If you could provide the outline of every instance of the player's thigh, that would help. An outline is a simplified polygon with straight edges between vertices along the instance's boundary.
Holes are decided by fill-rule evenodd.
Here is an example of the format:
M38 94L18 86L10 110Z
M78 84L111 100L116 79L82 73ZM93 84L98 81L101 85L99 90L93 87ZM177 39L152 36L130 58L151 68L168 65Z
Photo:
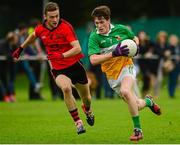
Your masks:
M135 80L130 76L125 76L122 80L121 82L120 89L125 90L133 91L131 90L133 90L133 86L135 82Z
M76 85L75 83L75 86L78 92L81 97L89 97L90 95L89 84L88 83L86 84L81 84L77 83Z
M115 90L119 95L120 91L124 91L128 90L131 91L131 89L132 89L136 79L136 73L134 65L127 65L129 66L125 66L122 70L117 80L108 80L109 83L112 89Z
M60 89L67 88L71 88L72 87L72 83L70 79L71 78L69 78L65 75L62 74L58 75L55 79L55 81L58 87L62 88Z

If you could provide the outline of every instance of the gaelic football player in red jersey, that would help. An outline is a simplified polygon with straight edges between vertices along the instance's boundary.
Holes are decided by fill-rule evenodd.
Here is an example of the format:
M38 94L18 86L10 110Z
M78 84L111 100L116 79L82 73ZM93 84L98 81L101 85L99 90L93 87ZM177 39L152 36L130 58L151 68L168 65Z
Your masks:
M85 127L84 129L83 123L79 116L77 107L76 106L76 102L74 97L72 93L72 87L76 88L83 102L82 107L83 110L86 115L88 124L93 127L94 123L94 115L92 111L91 104L91 97L87 79L86 72L83 66L79 60L84 56L81 52L81 48L71 24L64 20L60 18L59 6L55 2L50 2L46 4L44 11L44 19L45 19L43 24L37 26L32 34L30 34L26 40L12 54L15 59L18 59L20 55L24 48L25 48L38 37L41 39L46 49L47 54L47 58L49 62L51 67L51 71L56 83L63 93L66 106L72 117L74 121L77 128L77 133L80 134L85 132Z

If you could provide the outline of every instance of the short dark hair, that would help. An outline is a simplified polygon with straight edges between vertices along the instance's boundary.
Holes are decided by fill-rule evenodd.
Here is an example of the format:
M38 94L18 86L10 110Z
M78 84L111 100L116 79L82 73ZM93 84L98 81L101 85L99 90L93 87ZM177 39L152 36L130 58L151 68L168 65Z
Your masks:
M93 18L98 17L103 17L107 20L110 19L111 12L109 7L104 5L100 6L99 6L94 9L91 14L91 15Z
M53 2L49 2L45 5L44 14L46 15L48 11L52 11L59 10L59 7L57 3Z

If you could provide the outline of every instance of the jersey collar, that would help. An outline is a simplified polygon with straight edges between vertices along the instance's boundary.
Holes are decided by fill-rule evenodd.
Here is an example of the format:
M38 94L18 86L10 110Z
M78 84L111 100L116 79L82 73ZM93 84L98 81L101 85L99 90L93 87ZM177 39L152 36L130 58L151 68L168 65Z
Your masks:
M105 34L100 34L98 30L97 31L96 33L101 35L108 36L109 34L110 32L111 34L111 32L114 27L114 25L112 24L110 24L110 28L109 32Z

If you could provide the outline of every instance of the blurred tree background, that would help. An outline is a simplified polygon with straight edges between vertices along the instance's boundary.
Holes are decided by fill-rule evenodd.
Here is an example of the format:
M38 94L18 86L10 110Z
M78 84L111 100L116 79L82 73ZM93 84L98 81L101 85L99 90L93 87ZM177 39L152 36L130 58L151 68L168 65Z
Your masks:
M96 6L101 5L107 5L111 8L112 12L112 18L118 21L125 22L134 21L138 19L147 19L169 17L180 17L179 5L180 7L180 0L122 0L124 1L116 0L59 0L50 0L56 2L60 5L61 16L69 21L76 27L80 27L87 23L87 22L91 20L90 16L91 12ZM42 19L43 4L49 0L0 0L0 37L4 37L7 31L15 29L20 22L29 22L30 19L35 18Z

